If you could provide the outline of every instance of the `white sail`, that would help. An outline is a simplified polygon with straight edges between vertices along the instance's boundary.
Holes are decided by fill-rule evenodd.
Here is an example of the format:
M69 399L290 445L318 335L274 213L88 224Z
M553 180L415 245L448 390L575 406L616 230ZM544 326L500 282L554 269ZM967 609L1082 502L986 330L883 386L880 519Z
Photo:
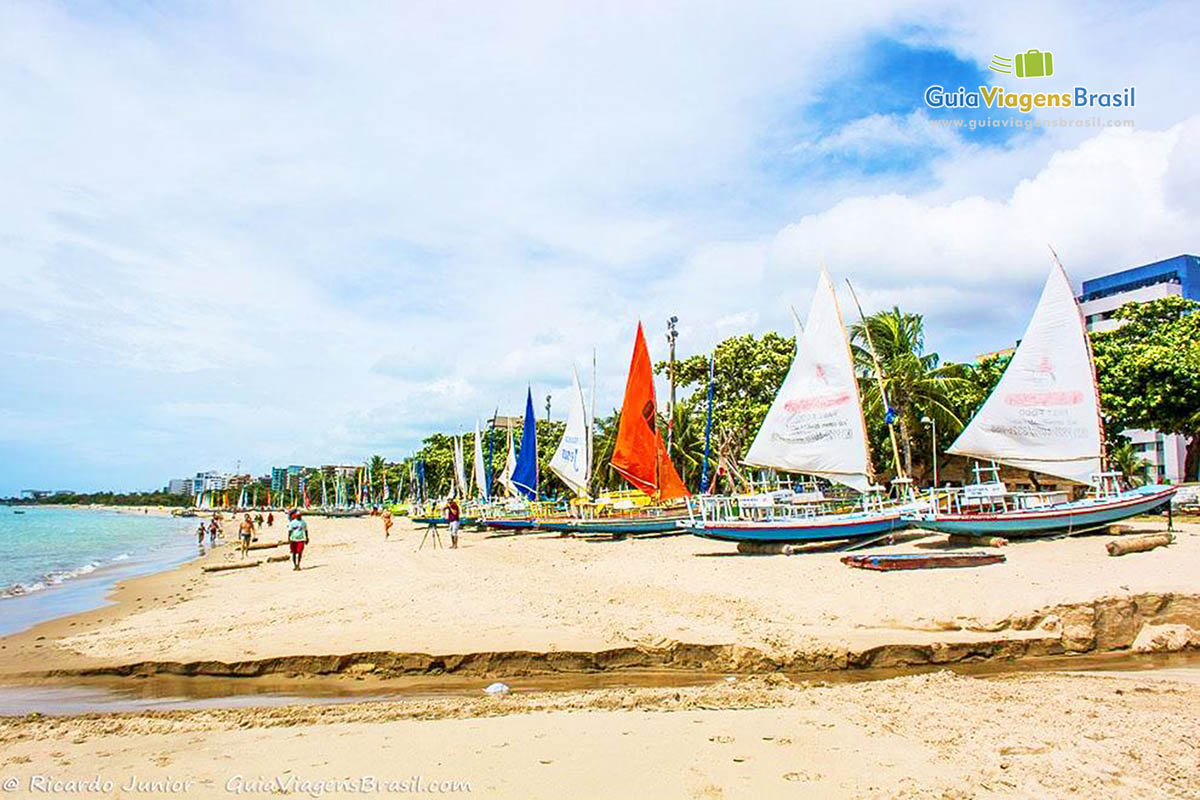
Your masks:
M588 494L588 487L591 463L588 434L590 423L577 372L573 376L573 392L569 406L568 417L564 434L549 464L550 469L577 495L585 498Z
M1086 484L1101 470L1102 436L1096 381L1086 329L1068 279L1061 265L1055 262L1028 327L1003 376L977 413L947 452L1001 463Z
M461 437L454 437L454 463L456 487L460 497L466 498L468 495L468 487L465 474L464 462L463 443Z
M482 441L478 419L475 428L474 453L474 460L473 475L475 487L480 497L486 500L489 494L489 489L486 474L486 467L483 454Z
M517 491L516 486L512 481L512 477L515 471L516 463L516 455L512 428L509 426L508 433L507 452L505 466L500 478L500 482L509 496L517 496Z
M746 457L747 465L820 476L864 492L869 487L871 469L866 433L852 356L832 283L822 268L809 313L790 369Z

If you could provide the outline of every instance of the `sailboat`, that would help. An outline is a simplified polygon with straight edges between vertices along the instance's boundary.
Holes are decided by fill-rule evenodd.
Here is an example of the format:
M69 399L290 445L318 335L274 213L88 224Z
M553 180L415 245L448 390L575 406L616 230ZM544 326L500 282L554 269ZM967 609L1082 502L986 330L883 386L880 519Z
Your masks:
M549 467L576 496L584 499L588 498L591 469L590 437L591 421L589 417L577 371L573 375L573 389L564 433L554 454L549 463Z
M668 455L659 431L651 362L642 326L639 321L627 382L616 443L610 464L626 481L652 499L657 505L651 509L640 509L637 514L604 516L563 520L538 520L535 526L541 530L576 533L604 533L617 534L674 532L684 517L683 513L664 508L661 504L690 496ZM581 447L587 439L587 416L577 378L575 384L578 410L573 405L570 415L579 414L583 429L575 434ZM565 470L572 476L579 475L573 470Z
M778 508L773 501L765 508L755 508L759 495L748 499L734 510L732 501L721 506L706 497L699 504L701 516L682 524L696 535L725 541L774 543L877 539L905 526L899 508L884 506L882 489L871 484L872 469L867 435L853 359L832 283L822 267L806 324L797 328L798 342L793 362L745 458L746 465L818 477L861 493L864 501L862 509L839 513L820 513L826 504L820 492L791 495L789 506Z
M1120 473L1104 471L1103 432L1096 376L1086 327L1065 270L1056 258L1028 327L999 383L947 452L988 462L990 466L976 467L976 483L942 494L930 510L909 516L916 526L937 532L975 536L1028 537L1075 533L1099 528L1168 505L1177 487L1157 485L1123 488ZM1009 492L999 478L997 463L1061 478L1076 484L1091 484L1091 493L1082 500L1070 501L1067 492Z

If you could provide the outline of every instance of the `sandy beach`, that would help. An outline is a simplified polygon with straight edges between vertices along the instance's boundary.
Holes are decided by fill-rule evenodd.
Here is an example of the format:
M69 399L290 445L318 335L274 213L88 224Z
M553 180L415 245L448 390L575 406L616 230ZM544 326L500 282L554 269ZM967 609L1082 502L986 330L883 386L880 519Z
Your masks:
M1129 647L1145 625L1200 621L1200 525L1180 522L1177 540L1170 548L1116 558L1106 555L1104 535L1021 543L1004 548L1007 563L978 568L883 574L847 568L834 552L788 557L738 557L731 545L685 536L617 541L567 538L544 534L498 535L468 531L459 550L419 548L422 532L401 519L385 541L380 519L313 519L303 572L295 573L286 561L221 573L201 573L202 566L239 559L230 543L177 570L125 583L112 595L117 605L50 623L0 642L0 671L99 669L146 662L236 663L295 658L275 671L333 672L338 666L316 661L307 667L299 658L366 653L457 657L439 667L482 674L642 666L705 668L721 671L768 671L892 665L902 660L946 660L987 655L987 647L1010 649L993 655L1040 655ZM897 552L938 552L946 539L917 533L887 550ZM1130 525L1138 531L1162 530L1166 522L1155 520ZM261 543L280 539L284 531L280 526L260 532ZM614 650L613 663L575 662ZM419 659L397 670L436 670ZM252 553L256 561L287 550L281 547Z
M1189 649L1200 646L1200 524L1176 521L1177 540L1167 548L1115 558L1105 552L1106 535L1020 543L1003 548L1007 563L971 569L881 573L850 569L833 552L769 557L738 556L731 545L683 536L616 541L467 531L458 551L420 547L423 531L400 519L386 541L379 518L313 519L302 572L283 562L208 574L201 568L240 560L230 543L183 567L118 585L111 605L0 639L0 672L14 676L147 675L277 676L299 681L316 676L382 687L411 676L455 681L455 694L320 707L212 709L5 720L0 728L0 770L26 783L33 775L106 775L115 779L191 780L193 796L228 796L232 777L320 781L362 774L378 780L467 780L476 796L832 797L1145 796L1188 797L1200 790L1200 711L1195 671L971 676L939 672L860 683L827 684L805 672ZM539 675L605 672L634 674L648 669L712 676L705 685L525 692ZM883 551L938 552L945 538L916 532ZM480 690L497 678L511 683L515 693L490 699ZM1164 519L1131 523L1137 533L1164 529ZM283 537L279 525L260 533L261 544ZM283 547L254 551L254 561L287 551Z

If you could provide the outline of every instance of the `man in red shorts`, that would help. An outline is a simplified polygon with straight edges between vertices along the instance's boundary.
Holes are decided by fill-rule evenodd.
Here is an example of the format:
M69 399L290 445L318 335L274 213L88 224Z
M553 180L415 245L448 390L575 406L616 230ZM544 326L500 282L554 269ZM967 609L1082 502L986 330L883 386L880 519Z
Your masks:
M302 518L301 512L297 510L290 515L291 519L288 525L288 534L290 551L294 570L299 571L300 567L303 551L309 540L306 522Z

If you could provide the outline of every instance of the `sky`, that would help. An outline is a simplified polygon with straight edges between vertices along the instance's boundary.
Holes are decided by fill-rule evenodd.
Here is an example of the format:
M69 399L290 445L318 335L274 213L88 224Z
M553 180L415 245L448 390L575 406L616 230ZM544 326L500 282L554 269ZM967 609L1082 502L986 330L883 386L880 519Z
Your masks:
M790 307L806 309L821 262L840 285L849 277L868 312L897 305L925 316L927 348L955 361L1010 345L1021 335L1056 249L1073 281L1200 249L1200 83L1195 56L1200 18L1187 3L730 2L726 3L461 3L143 2L5 3L0 12L0 487L0 497L28 488L149 490L204 469L263 473L275 464L359 463L375 453L399 460L434 431L472 431L476 419L519 413L529 386L540 412L564 418L573 365L589 387L594 351L600 413L619 405L637 321L645 323L653 359L666 358L665 319L679 316L679 356L706 351L727 335L791 330ZM1137 91L1133 109L933 110L923 98L929 84L1027 91ZM1033 48L1053 52L1055 75L1033 80L988 71L989 61ZM1133 120L1133 127L1023 127L1028 120ZM972 131L952 120L988 119L1000 124Z

